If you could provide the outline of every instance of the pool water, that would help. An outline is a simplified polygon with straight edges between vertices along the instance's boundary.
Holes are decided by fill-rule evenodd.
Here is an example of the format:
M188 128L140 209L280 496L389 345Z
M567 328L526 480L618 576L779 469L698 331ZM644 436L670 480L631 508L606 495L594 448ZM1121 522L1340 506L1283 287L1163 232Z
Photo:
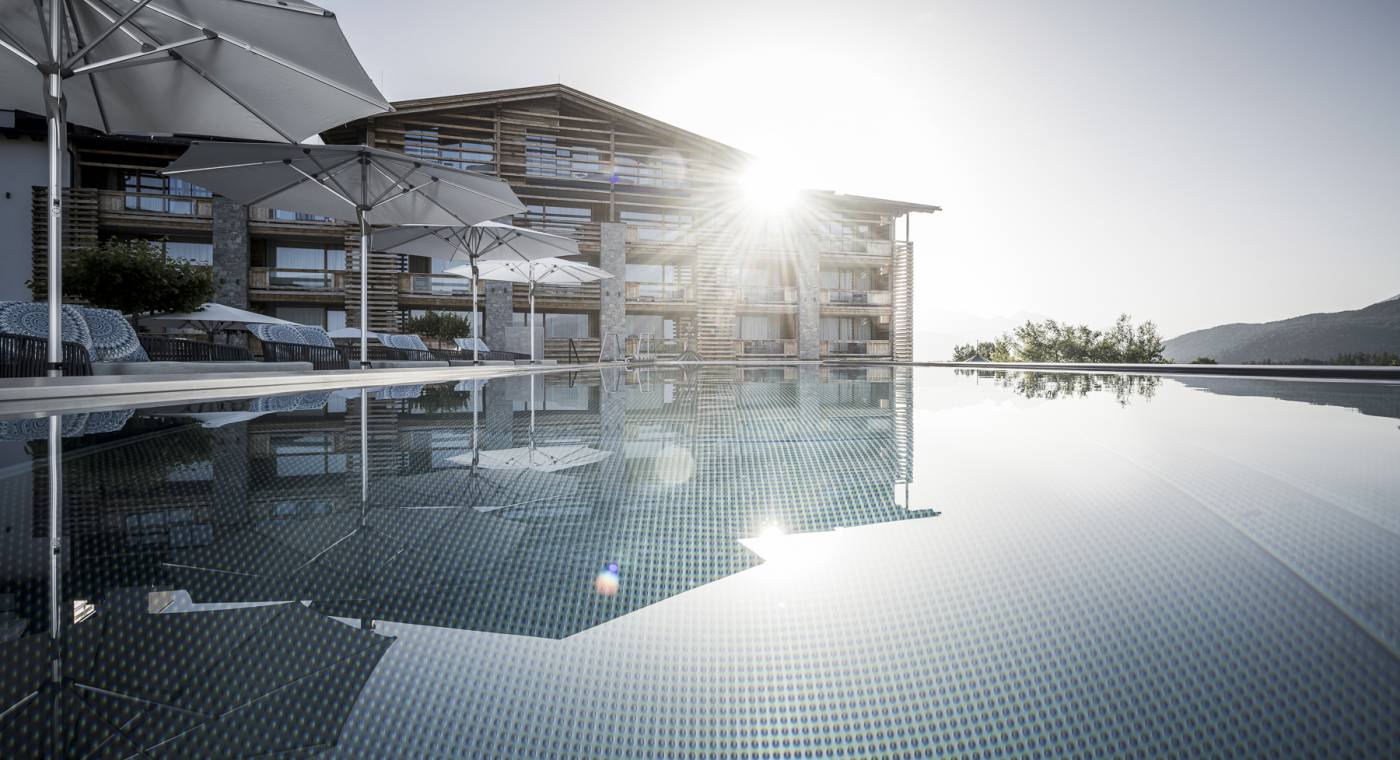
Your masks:
M354 389L63 416L63 552L50 563L46 419L0 421L0 756L260 755L544 757L1238 755L1398 756L1400 745L1400 384L955 371L941 368L711 366L544 374L425 386Z

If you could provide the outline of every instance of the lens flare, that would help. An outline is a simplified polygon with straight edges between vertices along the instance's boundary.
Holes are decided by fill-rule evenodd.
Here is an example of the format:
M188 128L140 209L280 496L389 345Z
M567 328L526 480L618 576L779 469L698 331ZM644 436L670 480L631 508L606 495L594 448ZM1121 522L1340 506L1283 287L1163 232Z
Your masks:
M600 595L610 597L618 594L620 578L620 566L615 562L610 562L603 567L594 580L594 591Z

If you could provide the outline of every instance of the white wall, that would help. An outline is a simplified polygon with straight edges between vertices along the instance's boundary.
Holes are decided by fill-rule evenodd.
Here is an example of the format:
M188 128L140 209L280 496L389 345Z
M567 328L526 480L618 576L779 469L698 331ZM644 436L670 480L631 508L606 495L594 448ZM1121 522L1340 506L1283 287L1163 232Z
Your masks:
M12 137L0 136L0 274L0 300L31 300L32 296L25 283L32 277L32 241L31 228L32 186L47 184L47 158L45 142L25 137Z

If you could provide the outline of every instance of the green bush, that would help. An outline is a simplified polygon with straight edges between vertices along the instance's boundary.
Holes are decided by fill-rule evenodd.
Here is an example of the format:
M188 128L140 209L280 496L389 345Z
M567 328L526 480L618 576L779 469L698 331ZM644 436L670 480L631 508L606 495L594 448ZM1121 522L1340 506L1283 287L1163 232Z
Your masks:
M1163 363L1164 342L1152 321L1135 326L1128 314L1122 314L1113 325L1105 331L1094 330L1084 325L1076 325L1049 320L1037 323L1029 321L1011 332L993 340L961 345L954 347L953 361L966 361L977 355L994 362Z
M99 308L115 309L136 319L145 314L190 311L213 299L215 289L211 267L179 259L169 259L157 244L141 239L108 239L90 248L71 252L63 262L63 288L65 293ZM32 282L31 289L43 286Z

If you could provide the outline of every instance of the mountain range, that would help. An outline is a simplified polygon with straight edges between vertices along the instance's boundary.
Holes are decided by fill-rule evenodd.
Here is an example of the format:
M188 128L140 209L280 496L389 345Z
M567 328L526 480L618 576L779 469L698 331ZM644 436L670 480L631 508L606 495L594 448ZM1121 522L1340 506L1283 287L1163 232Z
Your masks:
M1329 360L1341 354L1364 353L1400 353L1400 295L1363 308L1350 311L1311 314L1265 323L1233 323L1190 332L1166 341L1164 355L1170 361L1187 362L1199 357L1209 357L1221 363L1239 363L1264 361Z

